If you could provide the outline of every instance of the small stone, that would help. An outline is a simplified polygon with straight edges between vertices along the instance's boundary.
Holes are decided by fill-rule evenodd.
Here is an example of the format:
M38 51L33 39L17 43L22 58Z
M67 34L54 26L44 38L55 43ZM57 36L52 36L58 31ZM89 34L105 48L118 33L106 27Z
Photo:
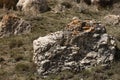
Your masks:
M26 14L30 14L34 15L39 13L40 12L44 12L49 10L48 4L47 0L19 0L16 6L17 6L17 9L22 11ZM34 4L33 5L33 3L34 3Z
M100 36L99 34L95 34L94 33L93 38L96 38Z
M111 40L111 44L113 45L117 45L116 44L115 40Z
M31 29L32 27L29 22L26 21L21 18L20 18L14 14L6 14L8 15L4 15L0 23L0 36L1 38L7 36L13 35L24 34L31 32Z
M72 61L70 62L65 62L65 66L71 66L76 64L76 62Z
M116 25L120 23L120 15L109 15L105 16L103 21L107 24L109 24Z
M89 52L86 56L86 58L93 58L93 59L97 57L97 53L93 51L94 52Z

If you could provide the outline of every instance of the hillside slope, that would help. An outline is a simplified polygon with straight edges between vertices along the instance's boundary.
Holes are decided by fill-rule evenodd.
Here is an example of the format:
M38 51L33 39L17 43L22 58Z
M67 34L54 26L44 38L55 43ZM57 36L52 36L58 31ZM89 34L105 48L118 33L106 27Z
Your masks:
M38 14L33 16L31 15L25 15L24 13L17 11L9 10L11 11L0 9L0 20L2 19L3 15L4 15L9 12L9 13L13 13L24 19L28 21L33 25L31 33L27 34L11 36L9 37L5 37L0 39L0 80L82 80L80 79L89 80L120 80L120 49L120 24L114 25L106 25L107 32L116 38L117 44L117 51L114 62L108 67L99 67L99 66L90 70L85 70L80 73L76 74L77 73L72 73L69 71L65 71L61 72L57 75L52 74L48 77L45 79L41 79L36 70L36 64L34 64L32 60L33 54L33 44L32 46L33 40L34 40L38 38L39 36L43 36L49 33L61 30L62 29L66 26L66 24L70 22L73 17L76 16L83 20L88 19L94 19L102 22L104 17L109 14L111 14L120 15L120 2L115 2L117 3L113 4L113 7L106 7L101 9L96 12L93 6L88 6L86 9L86 6L82 6L82 8L78 8L81 10L79 12L78 9L76 6L78 4L73 4L67 2L62 5L68 6L65 10L59 12L53 12L55 9L47 12ZM49 2L49 5L52 9L58 4L56 0L51 0L51 2ZM71 8L70 6L69 8L70 5L74 7Z

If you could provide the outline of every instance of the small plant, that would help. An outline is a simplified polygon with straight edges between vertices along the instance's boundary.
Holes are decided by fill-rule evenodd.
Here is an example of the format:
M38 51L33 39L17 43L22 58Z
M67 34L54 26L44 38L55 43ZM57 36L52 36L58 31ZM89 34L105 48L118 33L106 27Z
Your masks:
M17 47L21 47L23 44L22 40L16 40L14 39L10 41L9 44L9 48L11 49Z
M15 67L15 71L18 73L23 73L27 74L27 73L31 74L35 74L33 73L36 72L36 65L35 64L31 62L32 63L28 62L20 61L22 62L17 63Z
M21 72L29 71L30 65L29 67L29 63L19 62L21 63L16 64L15 69L16 71Z
M15 60L16 61L20 61L24 59L24 55L16 54L16 56L14 56Z
M60 72L57 74L51 74L44 80L68 80L74 77L73 73L71 71L67 70Z
M66 7L64 8L72 8L72 5L68 2L62 2L61 5L64 6Z

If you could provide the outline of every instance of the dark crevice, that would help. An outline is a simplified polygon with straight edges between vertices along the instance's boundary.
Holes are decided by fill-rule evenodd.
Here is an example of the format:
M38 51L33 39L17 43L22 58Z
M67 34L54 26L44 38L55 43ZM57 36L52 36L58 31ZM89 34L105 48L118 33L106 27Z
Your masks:
M120 61L120 50L117 46L116 48L116 52L114 56L114 60L116 61Z

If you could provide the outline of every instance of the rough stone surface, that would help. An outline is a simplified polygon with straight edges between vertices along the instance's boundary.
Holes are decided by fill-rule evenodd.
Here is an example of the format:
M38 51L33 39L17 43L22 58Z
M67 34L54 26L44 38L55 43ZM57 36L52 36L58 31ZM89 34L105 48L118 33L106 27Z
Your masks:
M59 31L54 33L48 34L47 36L41 37L33 41L34 54L33 55L33 60L37 65L37 69L39 73L39 74L44 76L53 73L57 73L64 70L69 70L74 72L78 72L84 69L90 68L95 66L99 64L104 65L108 65L113 61L115 52L115 48L116 44L114 38L106 33L106 31L105 27L98 23L93 20L80 20L76 17L74 17L72 21L67 25L63 31Z
M46 0L19 0L17 4L18 11L19 10L21 10L26 13L30 14L30 13L34 14L40 12L44 12L48 10L48 5Z
M32 27L28 22L18 17L14 14L8 14L4 16L3 17L0 23L0 37L8 36L13 35L21 34L25 33L29 33L31 31L31 27Z
M104 17L104 22L107 24L115 25L119 25L120 23L120 15L108 15Z

